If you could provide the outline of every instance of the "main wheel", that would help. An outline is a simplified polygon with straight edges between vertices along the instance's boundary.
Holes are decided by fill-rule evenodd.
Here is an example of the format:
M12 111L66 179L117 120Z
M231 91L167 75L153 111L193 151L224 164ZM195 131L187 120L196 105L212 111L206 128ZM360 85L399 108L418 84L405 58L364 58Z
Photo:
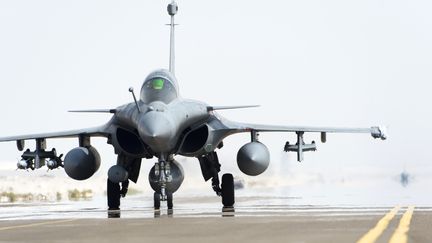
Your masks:
M233 206L235 202L234 185L234 179L232 174L224 174L222 177L222 181L221 188L222 192L221 193L222 198L222 202L225 207L231 207Z
M173 207L173 193L169 192L167 192L167 205L168 209L172 209Z
M154 192L154 208L155 210L159 210L160 208L161 194L156 192Z
M118 183L114 183L107 179L107 197L108 209L111 210L119 210L120 204L120 184Z

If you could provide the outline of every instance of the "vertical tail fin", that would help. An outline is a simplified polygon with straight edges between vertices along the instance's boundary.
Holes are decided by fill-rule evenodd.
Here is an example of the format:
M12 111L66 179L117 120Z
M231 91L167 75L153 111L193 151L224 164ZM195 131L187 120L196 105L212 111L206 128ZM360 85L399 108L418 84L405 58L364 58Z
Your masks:
M174 32L175 28L174 17L178 10L178 6L176 2L174 0L168 5L167 9L168 13L171 17L170 28L170 52L169 67L169 71L173 74L175 74L175 39Z

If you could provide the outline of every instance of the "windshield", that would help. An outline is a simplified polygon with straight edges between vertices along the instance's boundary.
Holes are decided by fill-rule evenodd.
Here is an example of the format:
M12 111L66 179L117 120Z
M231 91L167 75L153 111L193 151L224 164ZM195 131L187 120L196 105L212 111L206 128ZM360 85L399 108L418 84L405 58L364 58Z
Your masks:
M177 97L177 92L174 86L167 80L163 78L157 77L146 81L143 85L143 86L141 90L141 99L146 103L150 103L154 101L161 101L167 104Z
M155 78L157 79L153 79L151 83L152 88L156 90L162 90L164 86L165 80L164 80L161 78Z

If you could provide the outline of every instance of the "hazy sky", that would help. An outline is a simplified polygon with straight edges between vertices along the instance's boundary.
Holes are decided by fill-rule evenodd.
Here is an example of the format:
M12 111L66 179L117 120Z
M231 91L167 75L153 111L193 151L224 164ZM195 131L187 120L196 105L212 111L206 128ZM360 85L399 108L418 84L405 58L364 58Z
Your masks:
M318 144L318 152L305 154L305 161L301 166L295 163L295 153L288 156L290 167L332 174L341 173L360 167L372 168L371 173L391 171L396 173L406 167L432 172L432 160L429 151L432 119L430 107L432 100L431 90L432 70L432 3L428 1L338 1L334 0L324 1L250 1L237 0L202 1L178 0L179 12L177 16L176 71L182 97L202 100L213 105L231 105L260 104L261 108L220 112L224 116L233 120L255 123L330 126L368 126L381 124L389 126L389 139L385 141L374 140L368 135L329 135L327 144ZM0 135L4 136L89 127L102 124L109 119L109 115L70 114L65 111L73 109L112 108L133 101L127 89L131 85L138 91L146 75L154 69L168 67L169 18L166 12L167 1L101 1L16 0L0 2L0 96L1 108ZM220 154L224 168L234 168L237 150L250 139L248 134L227 139ZM295 136L286 134L263 134L260 139L270 147L275 164L281 159L281 151L286 140L294 142ZM113 149L106 144L104 139L95 139L94 144L101 153L105 169L116 162ZM0 161L14 162L20 155L15 148L15 143L2 143ZM77 140L48 140L48 147L54 146L64 153L78 144ZM306 135L306 140L319 140L319 135Z

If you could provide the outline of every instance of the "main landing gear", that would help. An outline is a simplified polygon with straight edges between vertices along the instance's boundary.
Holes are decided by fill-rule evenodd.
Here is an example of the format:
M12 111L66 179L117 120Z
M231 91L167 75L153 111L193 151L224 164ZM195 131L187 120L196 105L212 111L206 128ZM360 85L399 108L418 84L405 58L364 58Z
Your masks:
M128 188L129 182L128 180L124 182L118 183L111 182L108 178L107 181L107 194L108 210L119 210L120 204L120 198L125 196L127 192Z
M151 169L148 177L150 185L154 191L153 197L154 209L159 212L161 206L161 202L166 202L168 211L172 213L173 205L173 195L180 187L184 179L184 175L182 167L178 162L174 160L173 156L160 156L157 163ZM232 209L235 203L234 179L232 174L224 174L221 179L222 183L219 180L220 164L216 152L212 152L198 158L205 181L212 179L212 188L218 196L221 196L222 202L224 209ZM120 199L125 196L128 190L129 180L135 181L123 173L123 169L113 166L112 180L108 179L107 182L107 198L108 206L110 211L118 211L120 206ZM112 181L123 181L118 183ZM124 181L125 178L129 178Z
M233 175L231 174L224 174L222 177L221 191L222 203L224 206L225 207L233 207L233 206L235 202L234 183Z
M200 163L202 174L206 182L207 181L212 178L212 187L218 196L221 196L223 206L229 208L234 206L235 202L234 183L234 179L232 174L224 174L222 177L222 183L220 186L219 176L220 168L221 166L219 162L218 157L216 152L212 152L198 158Z

